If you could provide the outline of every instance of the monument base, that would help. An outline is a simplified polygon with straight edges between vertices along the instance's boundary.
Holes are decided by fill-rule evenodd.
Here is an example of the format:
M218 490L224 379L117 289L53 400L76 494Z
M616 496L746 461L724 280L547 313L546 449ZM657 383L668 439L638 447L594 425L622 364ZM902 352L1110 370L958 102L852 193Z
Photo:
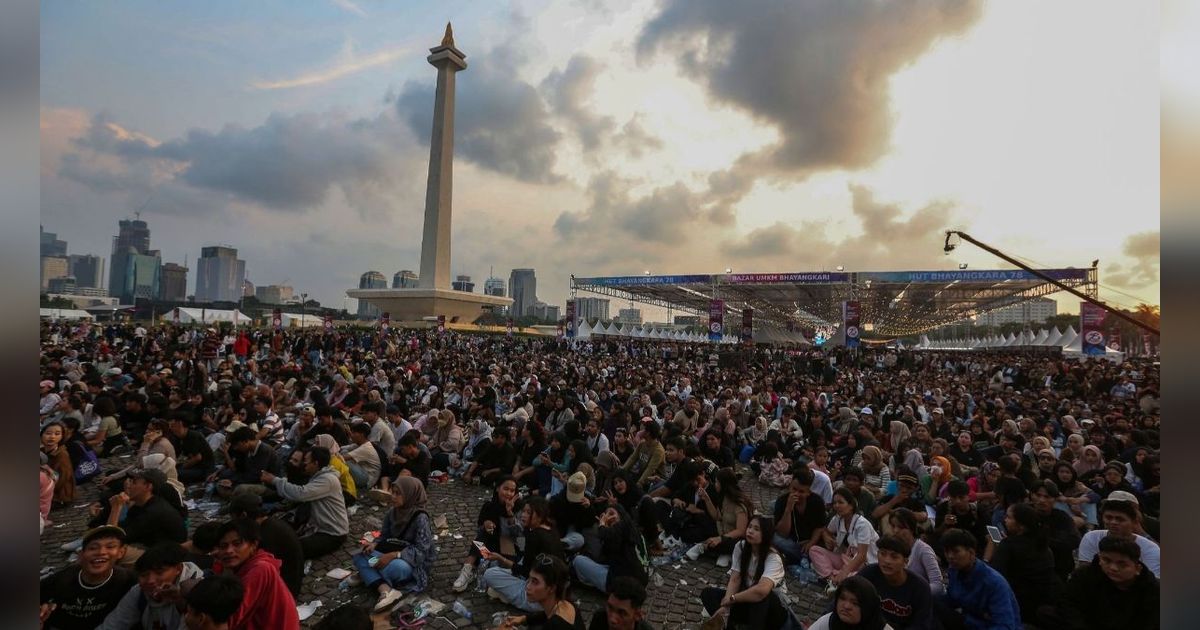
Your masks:
M365 301L388 314L392 322L419 321L427 317L445 316L447 322L472 323L481 315L511 305L514 300L510 298L443 289L408 288L404 289L347 289L347 296Z

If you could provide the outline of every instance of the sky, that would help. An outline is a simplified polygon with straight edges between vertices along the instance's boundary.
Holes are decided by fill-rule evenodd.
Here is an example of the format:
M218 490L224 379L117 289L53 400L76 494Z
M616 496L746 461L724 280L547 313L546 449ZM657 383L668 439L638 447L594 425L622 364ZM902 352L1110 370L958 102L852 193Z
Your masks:
M1100 297L1120 307L1159 302L1159 18L1158 3L932 0L862 1L591 0L476 3L363 0L44 3L41 30L41 221L76 253L109 254L118 221L140 211L165 261L194 263L204 244L236 246L255 285L288 284L329 306L356 306L345 294L365 271L418 270L436 71L424 60L450 20L469 67L458 76L452 272L482 280L520 266L537 269L539 299L561 305L575 276L735 272L863 271L1007 268L1002 262L965 243L948 257L941 250L945 229L959 229L1041 267L1085 267L1100 259ZM1058 296L1061 312L1077 312L1077 299ZM1182 73L1163 56L1163 76Z

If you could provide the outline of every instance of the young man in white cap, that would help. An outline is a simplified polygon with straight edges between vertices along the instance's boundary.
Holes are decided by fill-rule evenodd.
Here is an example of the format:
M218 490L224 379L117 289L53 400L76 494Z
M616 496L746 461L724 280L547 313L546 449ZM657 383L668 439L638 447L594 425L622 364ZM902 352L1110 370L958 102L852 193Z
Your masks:
M1097 553L1100 541L1109 536L1121 540L1134 541L1141 550L1141 561L1156 578L1160 577L1160 549L1158 544L1146 537L1136 533L1137 525L1141 518L1139 504L1135 496L1125 491L1114 491L1100 504L1099 517L1106 529L1097 529L1085 534L1080 543L1077 556L1077 566L1085 566L1090 564Z

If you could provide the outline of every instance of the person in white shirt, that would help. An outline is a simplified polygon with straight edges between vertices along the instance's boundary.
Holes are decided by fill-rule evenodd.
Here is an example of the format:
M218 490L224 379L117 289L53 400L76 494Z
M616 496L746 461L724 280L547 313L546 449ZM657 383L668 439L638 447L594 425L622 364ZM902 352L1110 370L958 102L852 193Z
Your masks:
M397 439L390 426L382 418L386 408L383 400L370 402L362 407L362 420L371 428L369 436L370 441L378 445L383 452L388 455L394 454Z
M586 432L586 444L594 459L602 453L609 452L610 448L608 438L601 432L600 421L594 417L588 419L585 430Z
M1152 540L1135 533L1135 528L1140 518L1140 511L1135 496L1118 490L1110 494L1109 498L1102 502L1100 508L1100 519L1107 529L1094 530L1084 535L1078 549L1077 566L1089 565L1097 554L1100 541L1109 536L1124 540L1134 540L1141 550L1141 561L1156 577L1160 577L1160 546Z
M867 518L858 513L857 497L847 488L841 487L834 492L833 509L835 514L821 535L821 544L810 547L809 554L814 572L821 577L828 578L831 586L835 586L867 564L877 562L876 542L879 536Z
M727 585L723 588L707 587L701 593L702 604L709 615L726 617L729 627L744 625L754 628L780 628L786 624L790 615L781 598L786 595L785 569L782 557L770 546L774 536L774 522L771 517L760 515L751 519L747 526L743 539L734 546Z
M378 482L381 470L381 462L375 445L369 440L370 426L364 422L354 423L350 428L350 438L354 446L341 448L340 452L351 474L360 493L372 487Z

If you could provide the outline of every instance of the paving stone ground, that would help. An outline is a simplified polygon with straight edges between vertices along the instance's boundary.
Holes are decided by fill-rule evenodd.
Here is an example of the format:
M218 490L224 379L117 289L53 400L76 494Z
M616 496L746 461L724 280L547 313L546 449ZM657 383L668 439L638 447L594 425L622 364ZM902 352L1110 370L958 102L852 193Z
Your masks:
M427 622L426 628L491 628L492 614L502 611L517 612L471 588L460 594L453 593L450 588L461 567L461 560L474 533L478 509L490 495L491 491L454 480L443 484L431 483L428 510L433 517L445 515L449 532L438 537L438 557L427 592L413 597L431 598L446 604L440 616ZM725 570L717 567L712 559L702 559L698 562L681 561L656 568L662 584L656 579L648 586L649 597L646 606L650 623L656 628L679 630L700 628L702 621L699 593L706 586L725 586ZM380 529L384 507L363 501L351 519L351 539L338 552L314 561L304 580L300 604L319 599L322 605L313 616L301 625L311 628L325 613L349 601L370 609L377 595L361 587L345 591L338 590L338 581L324 575L333 568L352 569L350 557L357 549L357 540L366 532ZM80 486L76 502L52 513L53 526L47 528L41 539L42 567L61 568L67 564L68 555L60 550L60 545L79 537L86 527L87 515L86 505L100 496L97 488L91 483ZM789 577L787 583L790 607L803 622L810 623L826 611L829 602L819 587L800 583ZM767 511L780 490L760 485L746 470L742 486L753 496L760 511ZM572 591L587 619L604 605L602 593L577 585ZM450 609L456 599L461 599L473 615L470 621ZM194 509L188 519L192 529L209 519ZM127 463L128 459L115 458L106 462L105 470L115 469Z

